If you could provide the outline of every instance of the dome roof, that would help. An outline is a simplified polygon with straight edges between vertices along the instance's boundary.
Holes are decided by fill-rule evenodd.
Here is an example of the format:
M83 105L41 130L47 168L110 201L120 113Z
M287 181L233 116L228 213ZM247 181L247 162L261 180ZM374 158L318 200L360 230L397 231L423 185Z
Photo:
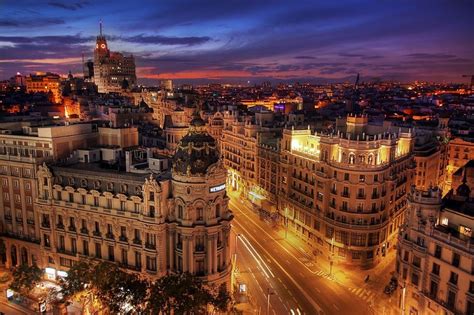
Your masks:
M208 168L219 160L219 154L216 141L212 136L207 133L204 121L200 118L196 117L191 121L188 134L181 139L173 159L173 172L182 175L202 175L206 174Z
M469 198L471 191L471 190L467 184L466 185L467 179L467 170L465 167L464 171L462 184L458 186L457 191L456 189L456 194L459 196L465 197Z

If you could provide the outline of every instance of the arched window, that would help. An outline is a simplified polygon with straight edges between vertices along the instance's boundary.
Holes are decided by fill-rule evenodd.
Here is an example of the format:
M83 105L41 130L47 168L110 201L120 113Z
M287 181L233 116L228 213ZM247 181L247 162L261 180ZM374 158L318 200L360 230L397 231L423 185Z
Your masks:
M25 247L22 247L21 250L21 264L23 264L27 265L28 263L28 255L27 251Z
M123 193L127 193L128 189L128 186L126 184L122 184L121 187L121 192Z
M13 245L11 248L11 258L12 266L16 266L18 263L17 253L16 246Z
M373 154L370 154L368 157L368 164L371 165L373 164Z
M81 187L85 187L83 188L87 187L87 180L86 179L82 179L81 182Z
M178 218L181 219L183 218L183 207L182 205L178 205Z
M350 154L349 157L349 164L355 164L355 154Z
M97 180L97 181L94 182L94 187L95 189L99 189L101 185L101 182Z
M202 207L197 207L197 212L196 217L197 221L201 221L204 220L204 211Z

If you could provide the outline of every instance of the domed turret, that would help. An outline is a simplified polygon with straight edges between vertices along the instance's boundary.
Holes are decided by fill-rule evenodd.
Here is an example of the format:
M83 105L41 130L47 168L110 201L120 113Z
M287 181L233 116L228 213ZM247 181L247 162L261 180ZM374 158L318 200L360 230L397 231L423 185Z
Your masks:
M457 190L456 191L456 195L464 197L469 198L471 191L471 190L467 184L467 169L464 169L464 174L462 184L458 186Z
M204 122L200 117L196 117L191 120L188 134L181 139L173 159L173 172L182 175L205 175L208 168L219 160L219 154L216 141L212 136L207 133Z

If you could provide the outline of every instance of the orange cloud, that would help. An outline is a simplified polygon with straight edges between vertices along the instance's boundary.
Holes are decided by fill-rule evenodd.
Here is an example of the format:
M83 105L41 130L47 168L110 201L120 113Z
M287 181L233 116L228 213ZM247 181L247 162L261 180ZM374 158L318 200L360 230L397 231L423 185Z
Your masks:
M0 63L19 63L17 62L26 63L49 64L64 64L81 63L81 58L79 57L75 57L73 58L56 58L34 59L0 59Z

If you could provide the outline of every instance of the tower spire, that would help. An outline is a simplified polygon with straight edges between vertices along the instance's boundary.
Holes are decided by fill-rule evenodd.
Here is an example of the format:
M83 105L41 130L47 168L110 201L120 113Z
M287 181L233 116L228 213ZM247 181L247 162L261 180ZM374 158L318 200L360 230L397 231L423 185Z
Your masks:
M102 38L102 21L101 19L99 23L100 25L100 35Z

